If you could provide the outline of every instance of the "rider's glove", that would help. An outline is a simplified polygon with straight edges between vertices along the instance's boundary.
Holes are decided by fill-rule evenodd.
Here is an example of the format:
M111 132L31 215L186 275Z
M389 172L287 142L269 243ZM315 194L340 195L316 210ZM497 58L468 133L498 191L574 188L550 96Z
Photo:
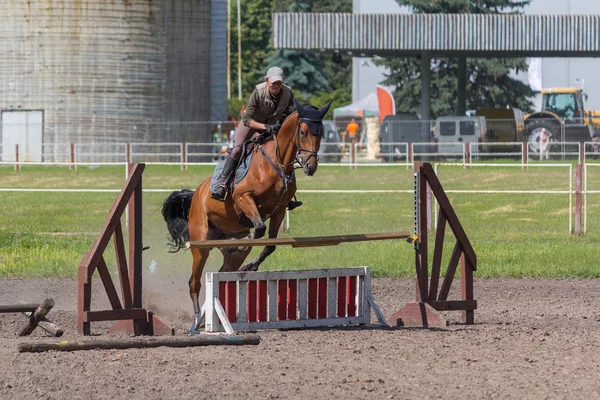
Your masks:
M279 130L281 127L282 126L278 123L276 124L266 124L265 127L264 134L276 134Z

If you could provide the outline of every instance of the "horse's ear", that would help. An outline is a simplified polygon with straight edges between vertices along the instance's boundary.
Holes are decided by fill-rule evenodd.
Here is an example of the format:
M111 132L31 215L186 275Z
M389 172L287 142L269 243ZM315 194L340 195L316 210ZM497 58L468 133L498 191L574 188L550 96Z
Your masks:
M320 119L322 120L324 118L328 111L332 102L332 100L330 100L324 107L319 110L321 118Z
M300 118L304 117L305 113L305 108L297 101L295 97L293 99L294 104Z

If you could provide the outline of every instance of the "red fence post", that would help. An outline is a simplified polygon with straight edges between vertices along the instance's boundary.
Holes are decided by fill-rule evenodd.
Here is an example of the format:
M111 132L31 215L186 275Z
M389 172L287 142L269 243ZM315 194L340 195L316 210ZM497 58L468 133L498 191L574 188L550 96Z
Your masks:
M182 152L181 158L182 166L182 170L185 171L187 170L187 153L186 144L184 141L181 146Z
M130 167L132 163L131 160L131 145L130 143L126 143L126 162Z
M71 163L70 170L73 171L75 170L74 162L75 164L75 152L74 145L72 142L70 145L70 161Z
M575 205L575 226L574 235L581 235L582 221L582 177L583 165L579 163L576 167L576 187L575 196L576 200Z
M18 172L20 171L19 156L19 145L17 144L15 144L15 163L16 161L15 167L15 171Z
M522 169L526 169L527 160L528 160L528 146L527 142L522 142L522 164L524 164L522 168ZM540 150L541 152L541 149Z
M579 164L583 164L582 165L586 163L585 156L585 144L584 142L580 142L579 145Z

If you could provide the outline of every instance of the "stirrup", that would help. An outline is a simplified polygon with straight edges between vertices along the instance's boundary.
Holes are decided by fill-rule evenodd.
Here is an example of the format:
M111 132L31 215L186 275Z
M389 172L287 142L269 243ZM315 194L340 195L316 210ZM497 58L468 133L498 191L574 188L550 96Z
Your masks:
M218 188L223 190L223 194L211 192L211 198L219 201L224 202L226 198L229 191L225 185L219 185Z

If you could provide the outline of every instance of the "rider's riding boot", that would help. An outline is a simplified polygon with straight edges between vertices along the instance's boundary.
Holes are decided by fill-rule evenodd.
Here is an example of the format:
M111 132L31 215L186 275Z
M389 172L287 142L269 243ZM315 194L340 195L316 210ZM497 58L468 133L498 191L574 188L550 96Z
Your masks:
M234 171L237 165L237 160L230 157L228 157L218 179L219 183L215 190L211 195L212 198L220 201L224 201L228 190L227 188L228 178L230 174Z
M288 203L287 207L289 211L293 210L298 207L302 205L303 203L304 202L294 200L290 200Z

